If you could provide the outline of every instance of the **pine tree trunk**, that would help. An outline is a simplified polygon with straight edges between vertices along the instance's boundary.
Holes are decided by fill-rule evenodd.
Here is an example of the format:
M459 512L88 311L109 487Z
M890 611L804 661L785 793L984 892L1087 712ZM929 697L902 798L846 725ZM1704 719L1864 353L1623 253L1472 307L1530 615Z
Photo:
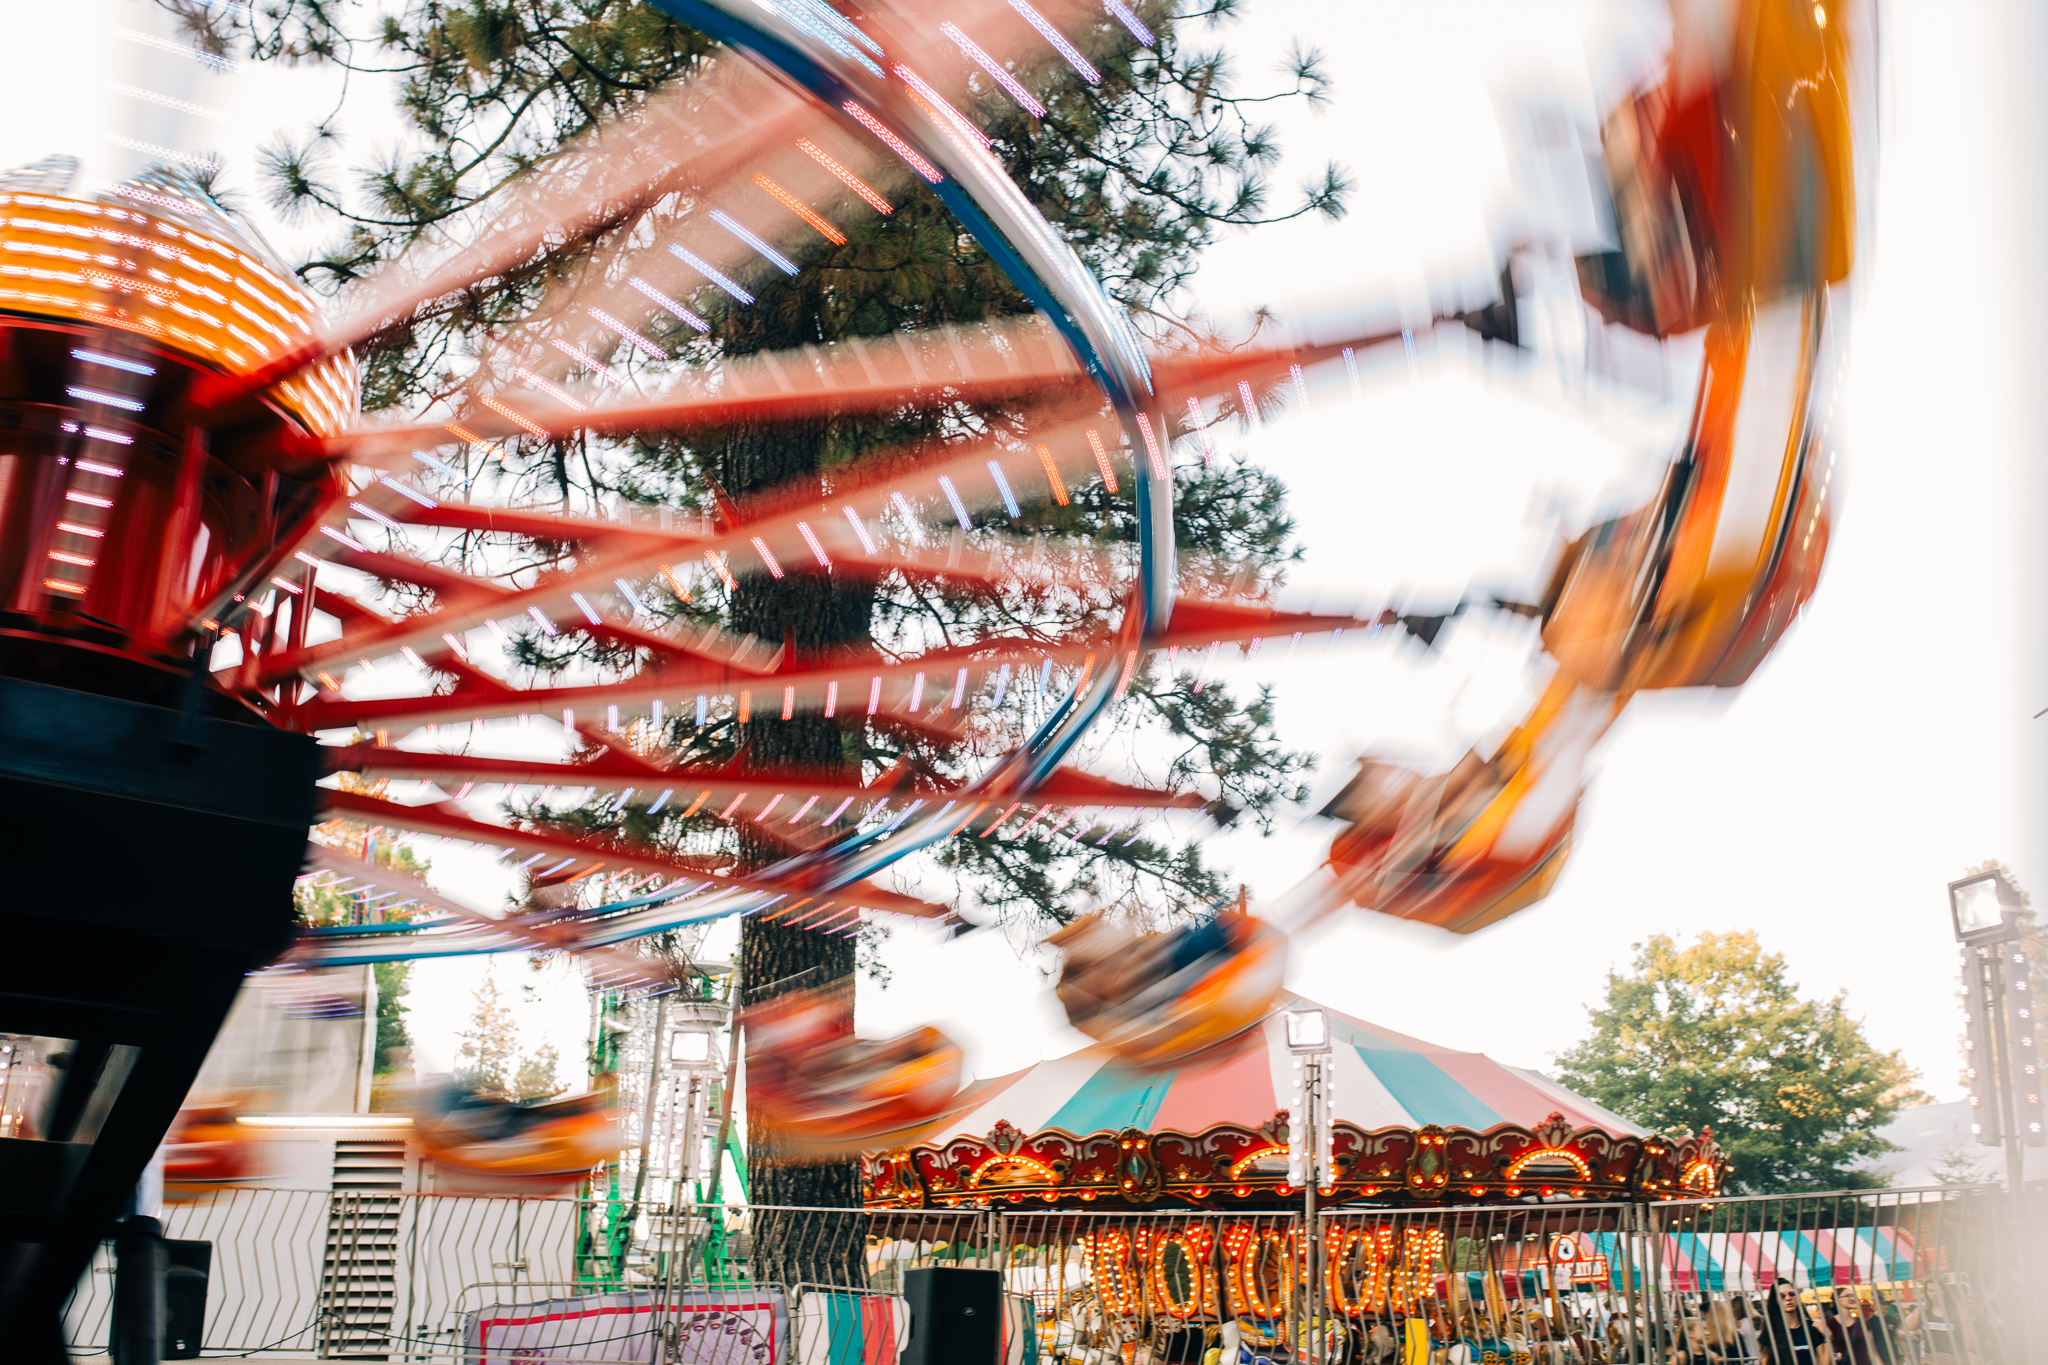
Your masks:
M870 638L874 593L873 581L796 571L778 579L758 572L740 581L732 612L733 629L786 645L799 658ZM791 990L823 991L842 1000L845 1032L852 1033L856 943L850 935L793 928L755 914L741 923L740 970L745 1002L754 1006ZM864 1220L857 1214L757 1215L753 1238L752 1273L758 1282L864 1285ZM766 678L755 691L740 739L755 770L858 777L838 721L810 712L782 720L781 686ZM830 433L825 418L732 433L721 461L722 482L735 499L771 487L809 484L823 493L820 471ZM754 1204L853 1209L860 1206L858 1162L790 1164L776 1152L772 1136L749 1116L750 1199ZM788 855L789 849L758 823L743 820L737 824L742 860L752 868Z

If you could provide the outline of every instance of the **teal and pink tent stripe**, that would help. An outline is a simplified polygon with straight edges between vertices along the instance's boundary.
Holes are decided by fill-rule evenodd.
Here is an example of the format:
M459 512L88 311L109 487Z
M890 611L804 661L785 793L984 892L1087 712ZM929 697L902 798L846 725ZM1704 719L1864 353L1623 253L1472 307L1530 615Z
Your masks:
M826 1291L805 1294L796 1315L796 1365L895 1365L907 1342L910 1325L908 1302L900 1298Z
M1904 1229L1859 1227L1727 1233L1723 1232L1661 1234L1653 1250L1636 1241L1627 1248L1639 1281L1654 1270L1660 1287L1680 1292L1757 1292L1783 1277L1802 1289L1909 1279L1915 1277L1913 1244ZM1595 1233L1600 1252L1609 1258L1613 1288L1623 1284L1623 1249L1614 1233Z
M1292 1064L1277 1015L1233 1050L1176 1068L1143 1071L1118 1063L1101 1047L1090 1048L970 1087L954 1120L931 1141L941 1144L956 1136L984 1137L1001 1120L1029 1133L1055 1127L1077 1135L1126 1128L1198 1132L1224 1122L1258 1128L1284 1107L1292 1081ZM1364 1128L1417 1127L1432 1123L1483 1130L1504 1122L1533 1127L1557 1111L1576 1127L1589 1125L1616 1135L1638 1135L1640 1128L1532 1071L1507 1066L1479 1053L1445 1048L1330 1009L1336 1117ZM1290 1009L1309 1004L1295 997Z

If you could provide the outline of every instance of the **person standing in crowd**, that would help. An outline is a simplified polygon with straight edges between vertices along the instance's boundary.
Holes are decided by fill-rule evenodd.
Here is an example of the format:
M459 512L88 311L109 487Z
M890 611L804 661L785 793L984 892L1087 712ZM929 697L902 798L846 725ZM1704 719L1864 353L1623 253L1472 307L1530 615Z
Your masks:
M1837 1359L1845 1365L1873 1365L1867 1333L1861 1318L1857 1292L1853 1287L1838 1287L1833 1294L1833 1315L1827 1322L1831 1346Z
M1709 1339L1723 1359L1731 1365L1754 1365L1756 1358L1751 1339L1744 1339L1735 1304L1740 1301L1721 1300L1710 1304L1706 1316L1709 1332Z
M1626 1365L1637 1360L1629 1318L1623 1312L1616 1312L1609 1316L1605 1331L1608 1347L1608 1360L1616 1365Z
M1779 1277L1766 1304L1767 1331L1763 1343L1769 1365L1835 1365L1825 1331L1809 1323L1802 1309L1797 1289L1787 1278Z
M1699 1317L1687 1317L1681 1326L1670 1351L1668 1365L1723 1365L1723 1357L1708 1340L1705 1325Z
M1961 1332L1951 1318L1943 1287L1931 1277L1920 1285L1921 1300L1906 1318L1905 1326L1908 1334L1918 1339L1929 1360L1939 1365L1948 1365L1967 1356Z
M1866 1330L1873 1352L1881 1365L1909 1365L1905 1346L1900 1337L1902 1326L1900 1311L1896 1302L1879 1293L1863 1313Z
M1737 1295L1730 1299L1731 1311L1735 1319L1737 1332L1743 1344L1742 1358L1752 1360L1761 1360L1762 1352L1759 1334L1759 1319L1754 1304L1747 1296Z
M1587 1316L1576 1313L1571 1320L1570 1340L1577 1359L1584 1365L1604 1365L1603 1359L1595 1344L1599 1340L1597 1331Z

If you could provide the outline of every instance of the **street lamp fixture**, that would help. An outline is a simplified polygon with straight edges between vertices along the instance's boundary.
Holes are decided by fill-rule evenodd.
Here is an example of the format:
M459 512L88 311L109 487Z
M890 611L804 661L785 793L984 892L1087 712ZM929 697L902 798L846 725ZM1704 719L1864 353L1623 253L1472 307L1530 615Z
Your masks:
M1332 1119L1332 1076L1326 1073L1332 1055L1327 1011L1314 1006L1284 1011L1283 1022L1296 1076L1288 1116L1288 1182L1302 1191L1307 1284L1321 1284L1323 1246L1316 1214L1318 1186L1336 1178L1330 1139ZM1312 1314L1307 1336L1310 1359L1323 1359L1323 1339L1330 1326Z
M1299 1054L1324 1053L1330 1050L1328 1022L1326 1012L1318 1008L1285 1011L1284 1018L1288 1043L1291 1052Z
M2020 936L2019 918L2028 914L2018 887L2002 871L1989 871L1948 884L1955 935L1958 942L1971 945L2009 941Z
M703 1068L712 1065L711 1034L707 1029L679 1028L671 1034L670 1061L686 1068Z

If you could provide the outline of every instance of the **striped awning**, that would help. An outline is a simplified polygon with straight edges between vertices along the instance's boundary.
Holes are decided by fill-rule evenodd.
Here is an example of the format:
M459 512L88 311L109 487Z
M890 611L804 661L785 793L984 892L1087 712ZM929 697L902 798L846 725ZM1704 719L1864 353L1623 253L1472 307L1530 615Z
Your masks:
M970 1087L954 1120L926 1142L941 1145L956 1136L984 1137L1002 1120L1027 1133L1056 1129L1078 1135L1129 1128L1197 1133L1222 1123L1257 1128L1285 1108L1293 1080L1293 1059L1287 1047L1283 1022L1277 1015L1235 1050L1178 1067L1153 1071L1123 1066L1101 1047L1093 1047ZM1433 1124L1483 1130L1504 1122L1534 1128L1555 1111L1576 1127L1595 1126L1617 1136L1642 1134L1642 1129L1532 1071L1505 1065L1482 1054L1445 1048L1324 1007L1331 1023L1334 1118L1368 1130ZM1287 1008L1311 1007L1311 1003L1294 996Z
M1914 1246L1907 1229L1892 1227L1855 1227L1778 1231L1663 1234L1649 1251L1633 1240L1628 1248L1638 1282L1654 1273L1660 1287L1681 1292L1721 1291L1752 1292L1767 1289L1780 1277L1803 1289L1855 1284L1880 1284L1916 1278ZM1623 1281L1621 1250L1613 1233L1596 1233L1599 1251L1608 1257L1615 1287Z

